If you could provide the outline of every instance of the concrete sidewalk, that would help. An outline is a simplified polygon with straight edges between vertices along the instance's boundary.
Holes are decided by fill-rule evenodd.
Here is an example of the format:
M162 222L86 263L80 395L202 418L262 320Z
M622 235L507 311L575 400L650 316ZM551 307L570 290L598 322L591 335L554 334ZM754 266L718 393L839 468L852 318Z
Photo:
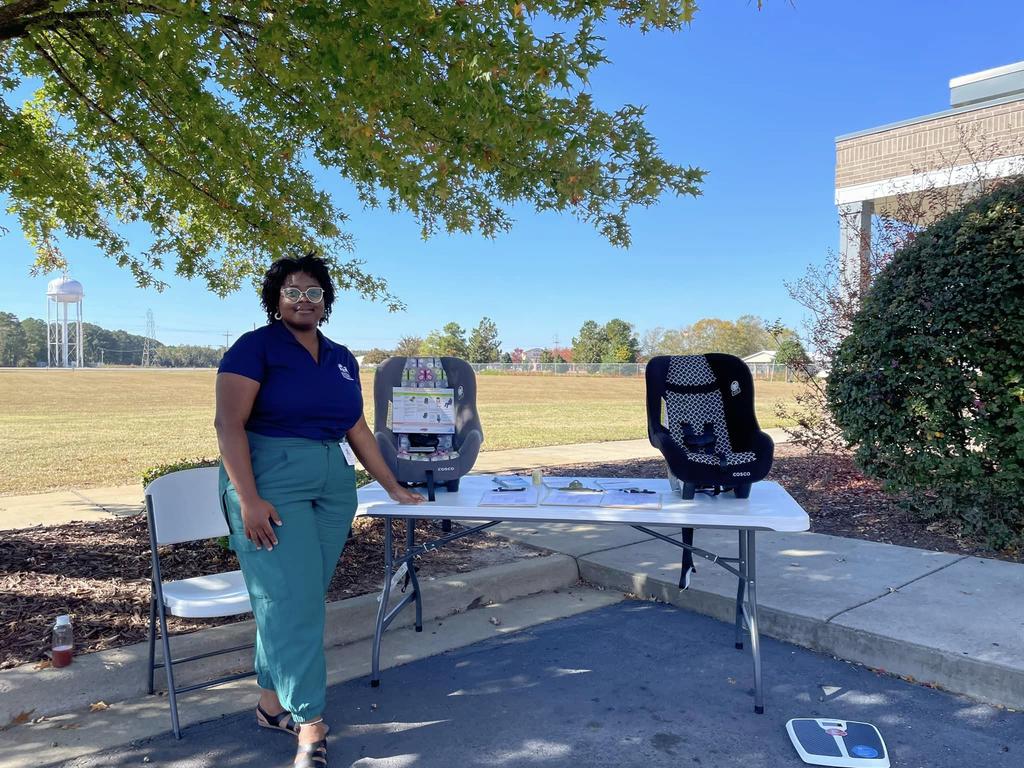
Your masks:
M762 633L766 635L1005 707L1024 708L1024 565L807 533L777 534L758 534L758 592ZM383 647L386 665L402 664L432 653L618 600L625 594L657 599L732 623L736 579L710 562L700 562L690 590L678 591L679 551L642 533L620 527L504 524L493 531L552 554L513 564L445 580L425 588L424 609L437 626L419 636L400 628L388 633ZM140 696L138 684L144 673L141 650L137 647L81 657L68 670L34 670L29 666L0 673L0 726L19 713L34 709L34 715L68 712L64 716L0 733L0 765L34 765L32 744L57 742L65 759L167 730L166 699ZM607 454L597 457L584 446L484 454L476 467L482 471L507 471L560 463L551 452L567 450L570 463L637 458L629 450L645 455L646 441L628 441L633 444L598 444ZM242 681L217 692L191 695L183 709L183 723L195 723L250 707L252 681ZM353 635L329 639L333 683L367 674L369 661L368 642ZM735 532L700 530L695 544L724 556L736 553ZM355 611L338 626L369 628L372 596L332 605L332 611ZM200 646L230 644L232 634L252 630L236 625L193 634L188 641ZM111 718L90 714L85 703L101 699L116 706L122 727L111 729ZM578 577L598 588L570 587ZM466 610L484 604L486 611Z

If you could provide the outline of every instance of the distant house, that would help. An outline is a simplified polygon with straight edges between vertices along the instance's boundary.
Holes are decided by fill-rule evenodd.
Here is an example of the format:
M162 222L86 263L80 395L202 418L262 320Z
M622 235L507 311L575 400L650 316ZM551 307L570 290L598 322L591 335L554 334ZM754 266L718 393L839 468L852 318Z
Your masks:
M784 371L787 381L791 374L789 367L783 366L777 366L775 363L777 352L774 350L762 350L742 358L749 368L754 379L767 379L774 380L777 367Z
M742 358L743 361L748 364L774 364L777 353L775 350L762 350Z
M541 348L532 348L525 351L524 354L525 361L529 362L534 363L538 362L540 357L544 350Z

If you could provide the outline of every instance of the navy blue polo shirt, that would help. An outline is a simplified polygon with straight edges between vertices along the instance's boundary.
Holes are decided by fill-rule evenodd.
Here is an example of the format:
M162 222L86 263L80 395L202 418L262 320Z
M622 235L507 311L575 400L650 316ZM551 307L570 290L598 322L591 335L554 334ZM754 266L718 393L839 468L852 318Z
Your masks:
M271 324L242 335L225 354L217 373L234 373L259 382L260 386L245 428L258 434L271 437L295 437L339 442L362 416L363 404L357 361L347 348L328 339L319 332L319 363L279 320Z

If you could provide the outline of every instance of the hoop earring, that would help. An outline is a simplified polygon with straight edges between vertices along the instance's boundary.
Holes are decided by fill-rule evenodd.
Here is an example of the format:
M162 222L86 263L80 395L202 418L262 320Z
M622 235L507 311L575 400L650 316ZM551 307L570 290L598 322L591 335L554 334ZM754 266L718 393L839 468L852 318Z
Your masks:
M276 320L280 320L283 318L282 317L279 311L274 313L274 317Z

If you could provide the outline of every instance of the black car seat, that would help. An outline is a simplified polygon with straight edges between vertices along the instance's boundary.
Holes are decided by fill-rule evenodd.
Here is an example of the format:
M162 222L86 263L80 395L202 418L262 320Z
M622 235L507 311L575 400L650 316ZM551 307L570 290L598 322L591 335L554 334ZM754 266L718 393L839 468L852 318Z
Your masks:
M649 440L664 456L670 472L679 481L682 499L693 499L697 490L712 493L733 492L740 499L749 497L752 484L764 478L771 469L774 447L772 439L759 428L753 405L753 380L747 365L739 358L729 354L711 353L703 355L653 357L646 366L646 399ZM684 557L684 572L680 584L682 588L692 570L692 557ZM684 529L684 542L692 543L693 529Z

